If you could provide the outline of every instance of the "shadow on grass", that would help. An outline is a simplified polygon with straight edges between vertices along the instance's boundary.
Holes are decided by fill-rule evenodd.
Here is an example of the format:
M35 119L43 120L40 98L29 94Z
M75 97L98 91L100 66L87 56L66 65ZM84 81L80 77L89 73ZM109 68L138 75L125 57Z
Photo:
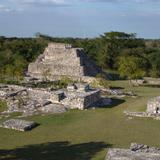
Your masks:
M35 145L25 146L23 148L19 148L12 150L0 150L0 160L89 160L95 156L96 154L97 153L106 148L112 147L112 145L108 144L103 143L105 142L92 142L79 144L75 144L73 145L66 141L67 142L56 142L40 144Z
M112 86L110 86L110 89L118 89L116 90L122 89L120 90L126 89L124 87Z
M160 85L156 85L152 84L154 85L150 84L145 84L147 85L143 85L141 86L145 87L158 88L160 88Z
M111 98L111 102L112 100L111 104L106 106L100 108L111 108L116 107L125 102L125 100L121 99Z

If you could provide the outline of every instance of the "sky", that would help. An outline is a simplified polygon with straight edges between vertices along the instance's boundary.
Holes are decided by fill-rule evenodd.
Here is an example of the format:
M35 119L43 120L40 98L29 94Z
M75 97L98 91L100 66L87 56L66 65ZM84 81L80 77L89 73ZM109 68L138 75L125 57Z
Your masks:
M137 33L137 36L143 38L160 38L160 0L0 0L0 35L3 36L11 37L15 36L20 37L30 37L34 36L38 32L48 35L52 36L65 37L80 37L84 38L89 37L97 37L105 32L116 31L121 31L129 33Z

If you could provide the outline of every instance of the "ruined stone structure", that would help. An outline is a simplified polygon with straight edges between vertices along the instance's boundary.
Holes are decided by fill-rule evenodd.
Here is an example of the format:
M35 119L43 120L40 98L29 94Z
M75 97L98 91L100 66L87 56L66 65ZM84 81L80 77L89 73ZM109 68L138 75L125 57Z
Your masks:
M63 113L67 111L69 109L78 109L82 110L87 108L93 105L98 106L103 106L108 105L109 101L100 97L100 90L96 90L90 89L89 85L87 84L75 83L77 84L73 84L69 85L66 89L64 89L53 91L50 89L27 88L27 87L12 85L4 86L0 86L0 99L4 100L6 101L8 106L8 110L2 113L6 114L14 112L21 112L23 117L24 116L30 116L38 114L49 113Z
M11 119L9 120L8 120L4 122L0 125L0 127L4 128L17 130L20 131L28 131L32 129L38 125L35 123L35 122L23 120L17 119Z
M91 76L96 76L96 74L100 71L94 64L87 56L84 52L84 50L79 48L72 48L72 46L68 44L54 43L49 43L43 54L42 54L37 58L36 62L30 64L28 68L28 75L34 78L40 79L55 80L56 80L62 77L62 76L66 76L71 78L78 79L84 77Z
M160 114L160 97L154 97L156 98L152 98L152 99L148 101L147 108L147 113L150 114Z
M4 100L7 102L8 110L3 112L6 114L14 112L21 112L22 114L22 116L29 116L37 114L46 113L62 113L67 111L66 107L62 105L56 106L58 105L51 105L50 96L52 95L52 91L51 91L47 89L34 89L20 86L14 85L10 85L6 86L1 86L0 89L0 93L3 93L1 94L0 95L0 99Z
M81 110L85 109L89 107L95 103L101 100L100 94L100 90L94 90L90 89L88 84L81 84L77 83L79 84L73 84L68 86L67 89L68 90L61 90L54 92L52 98L51 96L51 100L53 103L57 103L62 104L66 106L71 109L75 109L77 108Z
M146 145L134 143L132 143L130 149L109 149L108 153L105 159L106 160L160 160L160 149L154 147L150 147Z
M160 120L160 97L156 97L151 99L150 99L147 104L147 107L146 112L134 112L124 111L124 114L128 116L135 117L144 117L149 118L147 117L153 118L157 120Z

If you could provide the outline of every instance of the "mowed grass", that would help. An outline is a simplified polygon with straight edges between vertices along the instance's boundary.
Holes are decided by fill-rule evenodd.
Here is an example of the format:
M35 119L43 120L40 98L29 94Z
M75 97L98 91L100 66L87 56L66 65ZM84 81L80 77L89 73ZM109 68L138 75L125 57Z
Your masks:
M6 110L7 109L7 105L6 102L2 101L0 101L0 112L2 112Z
M114 81L109 83L114 87L122 87L126 90L132 90L139 95L137 98L128 98L118 99L114 98L112 106L107 106L104 108L93 110L88 110L80 111L76 110L70 111L64 114L58 115L38 116L26 118L27 120L31 120L35 121L41 125L29 132L19 132L12 130L4 129L0 128L0 159L7 160L12 159L33 160L31 159L48 160L92 160L104 160L105 156L107 152L108 148L113 147L128 148L131 142L135 142L142 143L153 146L160 147L160 121L144 118L136 118L130 119L123 114L123 110L138 111L143 111L146 109L146 105L149 98L160 95L160 88L142 87L130 87L128 81Z

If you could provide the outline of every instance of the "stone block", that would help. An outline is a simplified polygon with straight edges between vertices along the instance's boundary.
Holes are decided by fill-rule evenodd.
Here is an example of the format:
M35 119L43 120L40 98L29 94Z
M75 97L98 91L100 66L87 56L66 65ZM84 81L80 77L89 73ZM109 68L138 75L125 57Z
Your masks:
M67 108L63 105L59 104L49 104L49 105L42 107L41 107L38 109L44 113L56 114L63 113L67 112Z
M74 84L70 84L67 86L67 90L70 91L75 91L76 88Z
M17 119L11 119L9 120L8 120L4 122L0 125L0 127L4 128L17 130L20 131L28 131L32 129L38 125L35 123L35 122L23 120Z
M77 83L75 84L77 91L78 91L82 92L80 91L85 92L89 91L89 84L85 83Z
M64 91L60 91L62 90L58 91L57 91L53 93L52 94L50 98L51 102L54 103L58 103L64 99L65 97Z

